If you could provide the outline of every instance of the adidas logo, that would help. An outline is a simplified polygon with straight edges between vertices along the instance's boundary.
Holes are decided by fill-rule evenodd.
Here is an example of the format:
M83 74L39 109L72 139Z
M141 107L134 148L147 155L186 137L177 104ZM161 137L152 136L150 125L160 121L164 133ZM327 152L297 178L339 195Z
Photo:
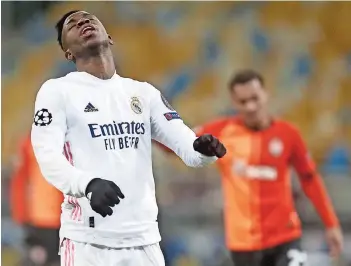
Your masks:
M96 112L99 110L96 108L89 102L87 106L85 107L84 112Z

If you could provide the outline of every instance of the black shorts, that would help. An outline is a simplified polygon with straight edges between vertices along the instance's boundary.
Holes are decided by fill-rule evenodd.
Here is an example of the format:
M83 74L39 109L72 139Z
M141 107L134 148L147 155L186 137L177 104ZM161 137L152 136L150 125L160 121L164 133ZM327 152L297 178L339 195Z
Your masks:
M258 251L231 251L231 255L235 266L292 266L294 265L303 266L307 265L307 254L303 251L301 247L301 243L300 239L292 241L271 248Z
M26 226L26 232L27 236L26 239L26 243L28 250L28 256L27 260L26 265L39 265L31 259L30 253L33 248L39 247L44 249L46 254L46 258L44 264L38 264L41 265L49 265L61 262L58 254L59 248L59 229L55 229L41 228L30 226Z

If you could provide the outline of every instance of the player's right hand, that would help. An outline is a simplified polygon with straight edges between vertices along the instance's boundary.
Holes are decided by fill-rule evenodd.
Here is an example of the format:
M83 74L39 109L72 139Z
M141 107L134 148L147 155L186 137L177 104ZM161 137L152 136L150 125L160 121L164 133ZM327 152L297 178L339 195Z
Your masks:
M98 178L94 178L88 185L86 189L86 195L90 202L91 208L105 218L107 215L111 216L113 212L111 208L120 203L120 199L124 199L124 196L120 189L114 182Z

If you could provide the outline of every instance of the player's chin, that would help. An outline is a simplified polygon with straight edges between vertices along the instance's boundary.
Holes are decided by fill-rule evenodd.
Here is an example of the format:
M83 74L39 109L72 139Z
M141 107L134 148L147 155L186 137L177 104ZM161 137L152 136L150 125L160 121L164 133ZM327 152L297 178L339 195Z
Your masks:
M246 117L245 118L248 123L248 124L253 125L257 124L259 122L259 118L258 114L254 113L253 113L246 115Z
M83 38L83 45L88 48L93 48L98 47L100 46L102 42L98 36L94 34L84 37Z

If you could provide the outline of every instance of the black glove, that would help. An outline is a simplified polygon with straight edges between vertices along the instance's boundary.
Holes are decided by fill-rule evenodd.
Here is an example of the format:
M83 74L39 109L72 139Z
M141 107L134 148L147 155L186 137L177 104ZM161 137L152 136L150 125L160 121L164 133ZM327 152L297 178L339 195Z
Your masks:
M199 137L195 140L193 144L194 150L204 155L209 156L217 156L218 158L222 158L226 153L226 149L222 143L216 138L210 134L206 134Z
M93 210L98 213L104 217L107 215L111 216L113 212L111 208L116 205L121 201L119 200L124 198L124 196L120 189L114 182L98 178L94 178L88 185L86 189L86 194L90 201L90 204Z

